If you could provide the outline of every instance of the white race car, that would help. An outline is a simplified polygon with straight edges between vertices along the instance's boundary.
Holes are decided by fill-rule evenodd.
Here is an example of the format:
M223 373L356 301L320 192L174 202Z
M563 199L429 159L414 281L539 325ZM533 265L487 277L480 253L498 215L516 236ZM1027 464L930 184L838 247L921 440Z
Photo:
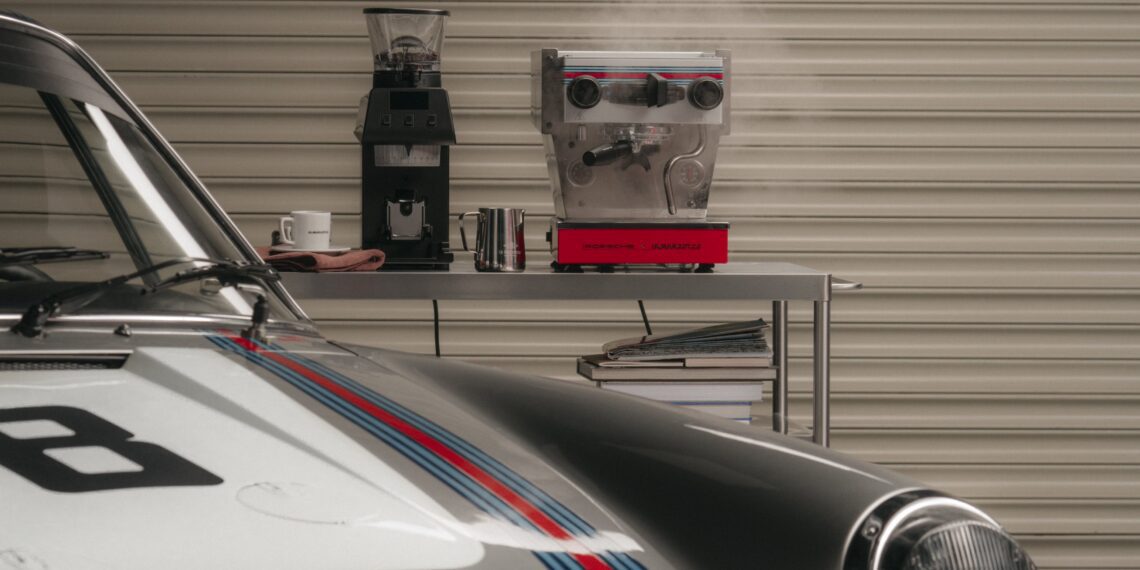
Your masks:
M553 569L738 568L809 570L1021 570L1035 568L1027 555L992 519L973 506L876 466L772 432L601 390L432 358L338 344L324 339L174 151L99 67L68 38L18 16L0 13L0 408L0 569L234 569L545 568Z

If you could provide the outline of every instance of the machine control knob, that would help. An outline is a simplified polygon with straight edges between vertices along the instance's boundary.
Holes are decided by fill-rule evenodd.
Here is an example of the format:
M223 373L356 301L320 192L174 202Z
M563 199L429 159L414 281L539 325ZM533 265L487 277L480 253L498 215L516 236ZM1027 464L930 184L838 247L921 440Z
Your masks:
M592 76L577 76L572 80L567 89L567 95L571 103L578 108L587 109L595 106L601 101L601 88L599 84Z
M702 110L710 110L718 106L722 102L724 95L723 88L718 81L705 77L696 80L691 86L689 92L689 99L692 105Z
M668 97L669 89L668 80L656 72L647 74L647 107L662 107L668 103Z

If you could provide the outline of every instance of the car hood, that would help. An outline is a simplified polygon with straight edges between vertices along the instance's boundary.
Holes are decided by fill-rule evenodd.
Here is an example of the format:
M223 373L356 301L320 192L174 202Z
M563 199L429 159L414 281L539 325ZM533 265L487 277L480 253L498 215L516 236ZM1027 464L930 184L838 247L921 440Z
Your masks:
M411 568L512 567L584 568L709 567L838 568L854 525L880 500L916 485L894 474L818 447L756 429L642 400L553 380L525 377L450 361L329 343L319 338L288 336L257 344L229 331L140 331L129 339L59 330L46 339L5 338L0 351L24 359L0 373L0 485L8 515L0 518L0 561L20 560L19 568ZM75 354L126 354L120 368L78 368Z

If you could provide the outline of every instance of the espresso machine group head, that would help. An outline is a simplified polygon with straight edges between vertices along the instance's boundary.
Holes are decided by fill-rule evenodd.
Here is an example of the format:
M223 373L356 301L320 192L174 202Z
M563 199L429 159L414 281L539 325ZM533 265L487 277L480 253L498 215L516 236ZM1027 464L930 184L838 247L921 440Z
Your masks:
M373 54L373 85L368 95L361 100L356 133L362 147L362 244L364 248L379 248L387 254L383 269L447 269L453 258L448 242L449 216L449 146L456 143L455 134L447 92L442 88L440 69L445 20L450 13L443 10L388 8L364 8Z
M532 53L532 119L543 136L556 213L549 236L556 267L660 264L709 268L727 261L727 223L705 219L719 138L729 131L730 52L721 49L714 53L668 52L565 51L545 48Z

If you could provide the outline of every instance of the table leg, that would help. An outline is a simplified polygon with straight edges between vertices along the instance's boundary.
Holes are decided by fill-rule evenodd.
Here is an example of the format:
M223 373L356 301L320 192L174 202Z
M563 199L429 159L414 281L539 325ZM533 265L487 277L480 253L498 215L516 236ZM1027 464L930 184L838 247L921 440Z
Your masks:
M814 372L813 377L813 441L827 448L830 442L829 434L830 420L829 386L830 380L829 360L830 354L830 304L828 300L814 302L814 321L813 326L814 332L813 355Z
M787 349L788 341L788 301L777 300L772 303L773 357L773 363L777 369L776 379L774 383L772 399L773 430L782 434L788 434L788 353Z

